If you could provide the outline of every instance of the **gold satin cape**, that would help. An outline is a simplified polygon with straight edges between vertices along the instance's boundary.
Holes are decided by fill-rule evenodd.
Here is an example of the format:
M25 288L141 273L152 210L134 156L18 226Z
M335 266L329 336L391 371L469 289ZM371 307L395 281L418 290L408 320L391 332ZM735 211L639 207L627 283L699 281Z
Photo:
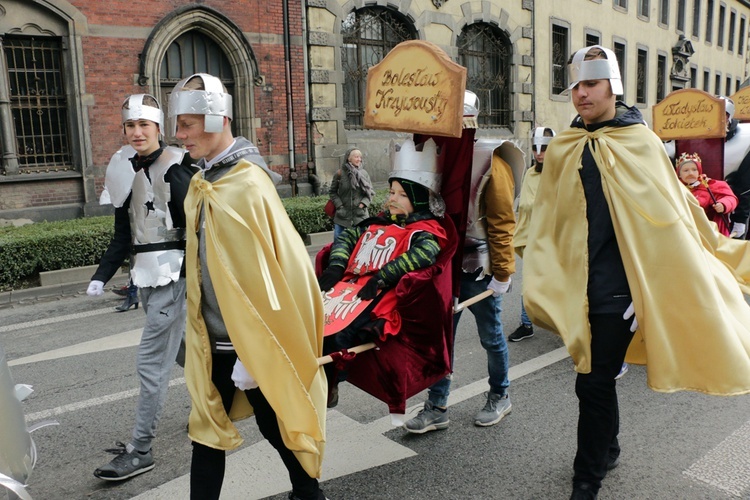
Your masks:
M628 350L627 361L647 365L648 383L653 390L664 392L689 390L719 395L736 395L750 392L750 306L744 301L743 292L750 293L750 242L729 239L718 233L692 195L679 183L661 141L646 127L640 124L623 127L604 127L594 132L573 128L559 134L548 147L524 256L523 296L526 309L534 323L560 334L580 374L591 371L587 292L588 260L586 202L579 173L584 146L591 142L593 155L599 171L625 269L639 326Z
M523 178L522 185L519 197L518 214L516 228L513 238L513 245L517 254L523 258L523 251L527 243L530 223L541 176L541 172L538 172L534 166L526 170Z
M188 425L191 440L216 449L233 449L241 445L242 439L232 421L252 415L252 409L243 392L237 390L229 417L225 412L220 396L211 381L212 355L206 327L201 311L200 267L197 229L202 205L204 211L207 264L223 318L236 352L276 413L283 441L311 477L320 477L324 449L327 390L325 375L316 358L322 355L323 321L324 317L321 293L305 246L292 224L268 175L258 166L243 160L212 184L199 175L193 176L185 202L187 223L186 274L187 278L186 381L193 402Z

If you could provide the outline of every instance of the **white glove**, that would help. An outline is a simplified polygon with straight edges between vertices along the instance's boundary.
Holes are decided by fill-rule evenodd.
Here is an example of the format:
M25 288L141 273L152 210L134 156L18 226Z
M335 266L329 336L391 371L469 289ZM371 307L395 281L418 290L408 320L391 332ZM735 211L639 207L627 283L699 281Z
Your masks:
M626 310L623 315L623 319L626 320L632 317L633 319L630 329L631 332L635 332L638 327L638 322L636 317L634 313L634 306L632 302L631 303Z
M86 292L90 296L99 296L103 294L103 290L104 282L97 280L92 280L90 283Z
M493 277L490 283L488 284L487 289L493 291L493 297L498 297L499 295L507 293L509 291L511 283L511 278L509 277L507 282L502 282L497 280Z
M732 227L732 231L731 232L730 237L735 238L741 238L744 236L746 229L746 225L743 223L734 222Z
M249 374L239 358L238 358L235 363L231 377L234 382L236 387L243 391L260 387L253 377Z

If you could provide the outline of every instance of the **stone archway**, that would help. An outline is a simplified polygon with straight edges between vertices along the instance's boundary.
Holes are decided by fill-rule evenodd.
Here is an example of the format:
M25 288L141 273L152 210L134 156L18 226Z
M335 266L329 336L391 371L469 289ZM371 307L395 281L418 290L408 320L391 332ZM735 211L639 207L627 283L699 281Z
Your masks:
M149 92L154 95L161 95L160 72L162 58L173 41L187 31L198 30L215 41L229 60L234 74L235 88L233 96L235 111L234 125L236 133L255 142L254 109L254 87L262 84L263 78L260 74L256 58L250 45L240 29L229 19L217 11L205 6L188 6L177 9L168 15L157 24L144 45L144 49L140 56L140 71L138 83L149 88Z

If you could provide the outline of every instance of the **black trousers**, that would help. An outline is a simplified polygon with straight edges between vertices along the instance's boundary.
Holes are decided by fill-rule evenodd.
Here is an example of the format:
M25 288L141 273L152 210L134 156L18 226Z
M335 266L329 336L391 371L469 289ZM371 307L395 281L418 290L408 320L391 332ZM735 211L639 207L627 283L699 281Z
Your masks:
M588 374L578 374L576 381L576 394L579 400L578 447L574 462L574 483L584 482L589 483L598 490L607 471L607 461L620 455L620 448L617 438L619 431L619 412L615 377L620 370L633 334L629 329L633 319L623 320L622 314L601 314L589 316L592 337L591 342L592 371Z
M254 410L256 419L260 432L278 452L289 473L293 495L302 500L318 500L321 496L317 479L310 477L302 467L296 457L285 445L281 436L276 415L260 389L253 389L244 391ZM194 442L191 465L190 496L191 500L214 500L220 497L225 471L225 451L216 449ZM237 357L236 353L219 354L213 353L212 381L220 394L225 410L229 413L236 388L231 378L232 371Z
M382 334L385 323L384 319L371 320L370 313L383 297L382 293L372 301L365 310L360 313L347 327L337 333L330 335L324 337L323 354L327 355L344 349L348 349L374 341ZM340 369L336 367L336 363L327 363L324 368L330 391L332 387L346 379L347 374L345 369Z

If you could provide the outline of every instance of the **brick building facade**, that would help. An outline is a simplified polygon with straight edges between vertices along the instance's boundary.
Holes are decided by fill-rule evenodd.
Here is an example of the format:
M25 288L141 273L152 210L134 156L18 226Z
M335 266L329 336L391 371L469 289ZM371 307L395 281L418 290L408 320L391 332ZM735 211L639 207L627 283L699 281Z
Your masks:
M234 132L255 142L270 166L285 177L279 190L283 195L309 192L305 73L306 50L304 44L301 1L295 0L206 0L199 3L183 0L111 0L0 0L0 189L0 219L55 220L109 212L97 203L109 157L124 143L120 117L120 104L129 93L149 93L159 97L165 107L170 90L179 79L197 72L207 72L220 77L234 97Z
M149 0L0 0L0 219L52 220L107 212L97 202L109 158L123 141L118 108L126 94L148 92L164 101L174 84L183 77L202 70L220 77L234 96L234 130L257 144L269 165L284 176L281 195L311 193L311 178L326 187L341 164L346 150L355 145L364 152L366 169L378 185L388 180L388 142L409 135L363 128L365 82L368 68L381 60L399 42L411 39L427 40L443 48L452 59L467 68L467 88L476 92L481 100L478 136L511 138L527 149L530 131L540 123L564 130L574 112L569 98L561 94L567 78L565 63L574 49L597 43L613 48L620 59L627 103L638 105L650 122L650 108L676 88L698 87L716 94L730 94L749 78L750 0L663 0L648 2L573 0L566 2L447 0L384 2L377 0Z

